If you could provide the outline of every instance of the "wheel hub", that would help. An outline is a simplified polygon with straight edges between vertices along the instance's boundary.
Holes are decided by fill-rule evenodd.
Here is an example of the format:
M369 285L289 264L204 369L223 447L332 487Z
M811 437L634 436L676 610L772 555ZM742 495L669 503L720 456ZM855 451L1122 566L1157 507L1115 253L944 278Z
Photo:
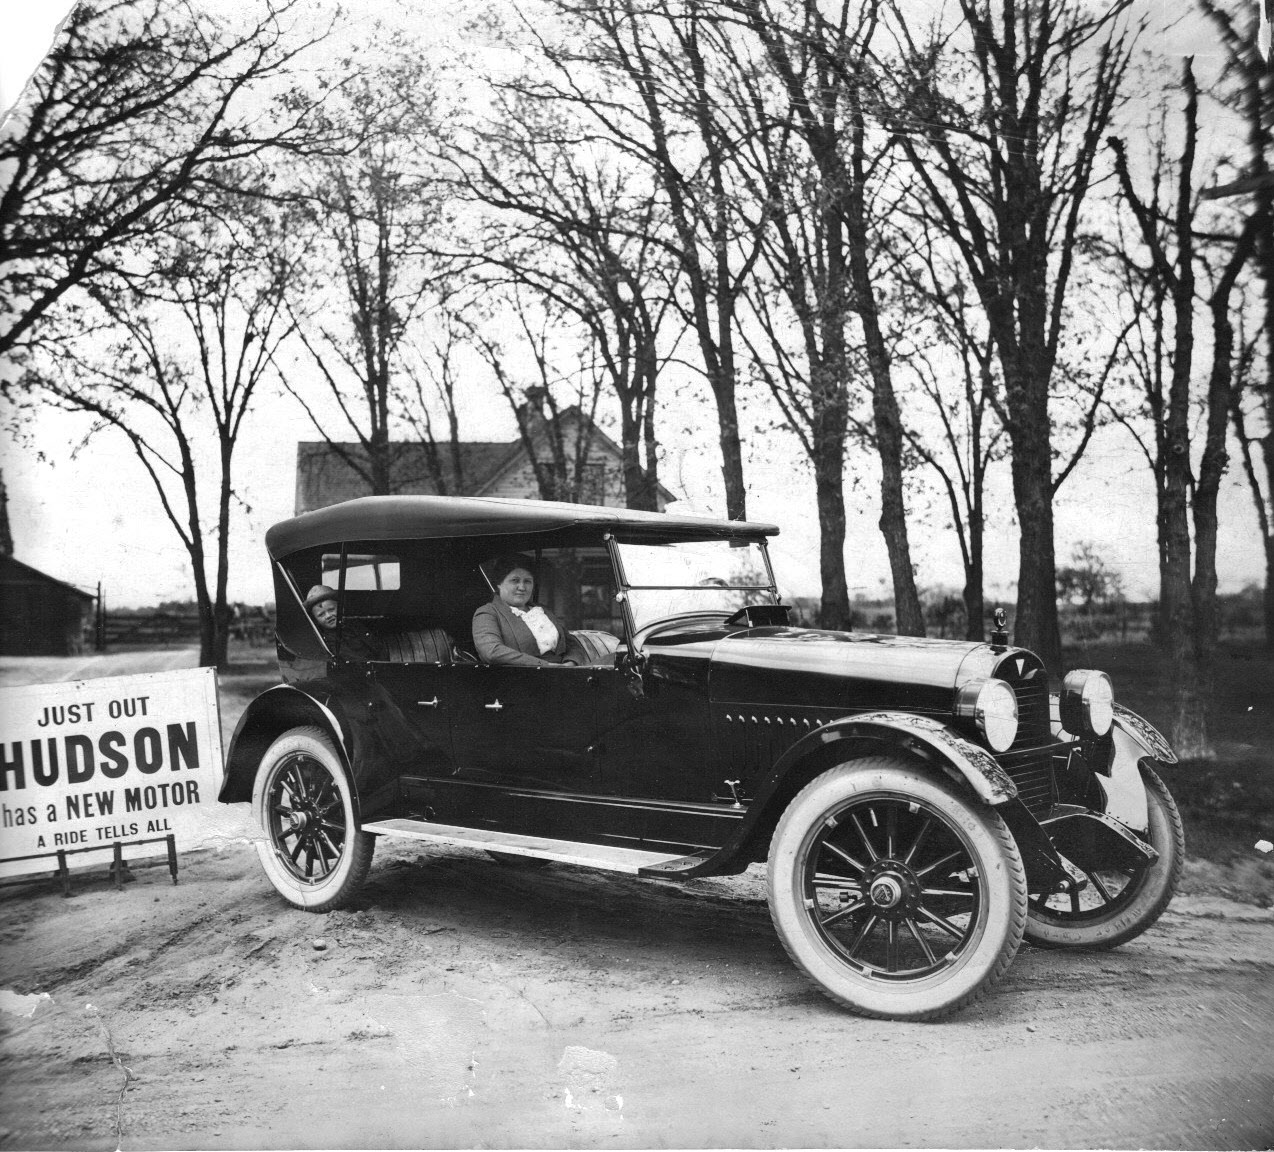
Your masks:
M896 877L887 875L879 878L873 883L869 894L874 905L883 909L893 908L903 898L903 889Z
M918 903L921 892L920 884L912 870L899 861L891 859L879 859L871 864L865 871L863 887L873 911L879 914L900 916L910 913Z

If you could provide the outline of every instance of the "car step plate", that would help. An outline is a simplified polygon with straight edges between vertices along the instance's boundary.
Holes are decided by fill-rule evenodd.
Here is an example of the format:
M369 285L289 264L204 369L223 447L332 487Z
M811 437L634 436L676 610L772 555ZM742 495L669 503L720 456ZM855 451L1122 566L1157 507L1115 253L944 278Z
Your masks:
M669 864L683 858L679 856L620 847L546 838L523 834L508 833L406 819L392 819L362 825L363 830L375 834L455 844L475 848L633 874L643 869Z

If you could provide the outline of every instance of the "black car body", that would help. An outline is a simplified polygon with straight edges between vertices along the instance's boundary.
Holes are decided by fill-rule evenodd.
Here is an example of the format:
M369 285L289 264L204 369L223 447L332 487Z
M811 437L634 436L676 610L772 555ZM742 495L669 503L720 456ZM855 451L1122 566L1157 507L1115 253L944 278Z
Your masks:
M669 878L733 873L765 860L774 925L793 959L838 1003L874 1015L928 1019L967 1004L1001 976L1023 938L1049 947L1112 947L1145 930L1171 898L1183 854L1180 819L1153 766L1175 757L1151 725L1114 704L1103 673L1073 671L1054 695L1041 660L998 633L986 644L795 628L779 599L765 545L775 526L536 501L370 496L276 524L266 536L276 584L281 684L258 697L243 714L229 751L222 801L255 803L266 873L292 904L322 911L349 901L366 874L376 834L473 844L499 854L561 861ZM476 658L470 630L475 610L494 597L485 566L510 551L534 560L538 596L571 628L569 665L489 666ZM305 610L306 589L319 583L336 589L341 626L326 633ZM351 634L372 637L376 659L348 659Z

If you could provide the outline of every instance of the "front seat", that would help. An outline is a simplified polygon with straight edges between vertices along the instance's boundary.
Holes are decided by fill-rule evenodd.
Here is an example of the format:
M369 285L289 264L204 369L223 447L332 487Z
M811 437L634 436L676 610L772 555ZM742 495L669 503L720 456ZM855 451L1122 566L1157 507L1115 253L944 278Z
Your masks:
M572 660L581 665L608 665L614 663L614 655L619 645L619 640L608 632L597 630L578 630L569 633L565 658Z

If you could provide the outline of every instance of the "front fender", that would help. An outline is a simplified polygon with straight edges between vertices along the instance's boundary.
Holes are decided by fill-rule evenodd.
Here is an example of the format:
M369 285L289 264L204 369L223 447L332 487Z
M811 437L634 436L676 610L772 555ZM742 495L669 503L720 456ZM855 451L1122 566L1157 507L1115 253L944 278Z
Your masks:
M991 806L1002 804L1017 796L1017 786L991 754L950 727L930 717L901 712L880 711L848 717L823 725L790 747L776 763L758 790L757 799L763 803L795 764L818 750L843 743L849 748L862 741L869 741L931 760L935 759L968 783L978 797Z
M223 783L218 799L225 804L251 801L256 771L261 759L275 739L290 728L312 725L324 730L334 742L348 769L350 762L348 729L329 705L330 698L325 693L311 692L291 684L281 684L268 689L251 702L238 721L227 755Z
M718 850L700 856L698 865L677 871L683 877L740 871L752 859L762 859L774 826L791 798L818 774L848 760L895 752L915 757L944 771L948 775L967 784L978 798L989 805L1007 805L1018 797L1016 785L991 754L938 720L909 713L880 711L845 717L821 725L792 745L757 783L752 800L736 834Z
M1121 705L1114 704L1114 727L1122 731L1143 750L1141 755L1150 757L1162 763L1173 764L1178 763L1178 758L1165 737L1152 725L1142 717Z
M1113 725L1108 738L1110 745L1109 758L1105 765L1095 766L1095 778L1105 798L1104 812L1143 836L1148 832L1148 804L1140 767L1141 760L1148 758L1164 763L1177 763L1177 758L1168 742L1158 730L1142 717L1121 705L1115 704ZM1075 739L1061 727L1058 697L1051 698L1053 733L1061 739Z

